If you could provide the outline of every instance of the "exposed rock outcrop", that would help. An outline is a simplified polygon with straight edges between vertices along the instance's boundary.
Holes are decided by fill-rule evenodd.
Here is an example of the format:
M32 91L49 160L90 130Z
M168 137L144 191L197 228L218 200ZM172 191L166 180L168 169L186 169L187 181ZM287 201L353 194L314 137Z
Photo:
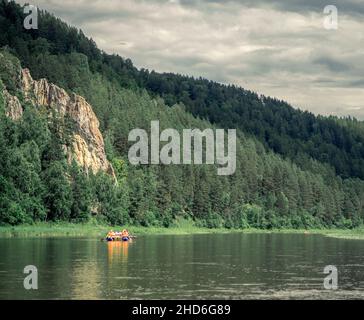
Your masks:
M89 103L82 97L75 94L70 95L63 89L55 85L50 83L45 79L38 80L33 80L28 69L23 69L21 75L21 81L22 91L26 100L37 106L42 106L48 108L50 112L56 111L61 118L67 116L72 119L75 125L75 130L73 134L73 146L72 150L67 150L69 162L73 159L88 172L90 169L95 173L101 170L110 174L115 178L113 167L107 160L105 150L103 137L99 129L99 122ZM18 99L7 92L4 96L6 101L7 111L7 115L16 120L22 116L22 108Z
M5 103L5 112L6 116L7 116L14 120L18 120L22 117L23 111L23 109L19 100L16 96L11 95L5 88L3 91L3 95Z

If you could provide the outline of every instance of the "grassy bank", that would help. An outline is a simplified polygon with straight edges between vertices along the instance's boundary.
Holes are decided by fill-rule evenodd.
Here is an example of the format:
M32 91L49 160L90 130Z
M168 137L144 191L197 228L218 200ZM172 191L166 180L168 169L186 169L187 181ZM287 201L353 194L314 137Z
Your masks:
M336 230L338 229L330 230L325 230L321 231L321 233L328 236L337 238L350 239L364 240L364 228L362 225L362 227L350 230Z
M218 233L231 233L235 232L250 233L274 233L321 234L326 236L347 239L360 239L364 240L364 227L351 230L331 229L298 230L294 229L286 229L266 230L256 229L232 230L223 228L219 229L210 229L198 227L191 222L187 221L181 221L178 225L169 228L157 227L123 226L118 226L111 227L106 225L94 224L90 223L84 224L58 223L40 223L32 225L10 226L0 226L0 237L89 237L102 238L110 229L119 230L126 228L134 235L166 234L175 235Z
M169 228L157 227L125 226L110 226L106 225L89 223L85 224L59 223L39 223L32 225L8 226L0 226L0 237L100 237L100 238L104 237L109 230L120 230L127 228L131 234L136 235L159 234L171 234L175 235L184 234L223 233L234 232L227 229L211 229L198 227L191 222L187 221L181 221L178 225Z

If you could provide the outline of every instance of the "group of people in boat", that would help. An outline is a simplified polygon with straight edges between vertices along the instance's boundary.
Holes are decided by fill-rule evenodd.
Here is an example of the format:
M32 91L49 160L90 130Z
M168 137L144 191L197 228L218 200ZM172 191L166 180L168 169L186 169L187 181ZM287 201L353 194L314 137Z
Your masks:
M109 241L117 241L119 240L126 241L130 240L131 237L129 231L126 229L122 230L124 231L118 232L114 232L113 230L109 231L106 237L106 240Z

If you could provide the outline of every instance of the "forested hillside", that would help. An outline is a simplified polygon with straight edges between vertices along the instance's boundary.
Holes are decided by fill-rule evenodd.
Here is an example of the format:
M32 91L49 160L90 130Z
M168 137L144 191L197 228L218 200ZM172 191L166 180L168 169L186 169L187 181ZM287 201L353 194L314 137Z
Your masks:
M354 227L362 223L364 215L364 182L358 178L364 178L364 161L363 132L360 124L348 119L344 121L334 118L316 117L309 113L296 110L281 101L262 97L237 87L225 86L202 79L194 79L177 75L163 75L134 68L131 61L101 52L92 40L87 39L82 33L45 12L40 15L39 30L26 31L22 26L23 18L21 7L12 2L0 0L0 42L4 58L0 66L1 85L23 102L24 114L20 120L14 121L5 116L4 101L0 100L1 113L0 128L0 144L2 155L0 161L0 223L13 224L37 221L84 221L93 217L114 224L128 223L169 226L178 218L194 219L198 224L213 227L243 228L252 227L264 228L283 227L305 228L314 227ZM74 162L70 164L62 150L67 130L58 130L57 118L50 120L44 117L41 109L25 104L13 73L21 66L29 68L34 78L45 78L70 92L74 91L86 98L99 118L109 160L114 166L119 184L114 184L111 178L103 173L86 175ZM127 159L129 145L127 138L131 129L138 128L148 129L152 120L160 120L162 128L205 128L209 127L238 128L237 172L229 177L217 176L215 166L131 166Z
M171 106L177 103L183 103L191 114L207 119L223 128L238 128L262 142L264 146L294 161L300 165L304 163L306 156L331 165L339 176L364 178L364 134L350 126L341 126L337 118L318 117L308 112L303 112L295 109L283 101L262 96L235 86L222 85L211 81L173 74L161 74L143 69L139 71L133 65L130 59L124 59L116 55L109 55L99 50L94 42L86 37L83 33L45 12L41 16L38 30L27 31L22 26L24 15L16 4L1 0L0 13L0 27L3 32L0 36L0 46L7 45L14 49L24 66L30 67L35 78L43 77L73 91L79 79L53 57L74 52L82 53L87 57L91 71L100 73L111 81L129 88L145 88L154 96L162 96L167 104Z

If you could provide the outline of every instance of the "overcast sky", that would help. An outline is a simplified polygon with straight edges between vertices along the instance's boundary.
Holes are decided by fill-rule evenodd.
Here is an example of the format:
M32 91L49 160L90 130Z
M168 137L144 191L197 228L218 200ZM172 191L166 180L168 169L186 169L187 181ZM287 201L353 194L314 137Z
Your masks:
M95 40L99 47L109 53L117 53L124 57L130 58L138 68L142 67L162 72L173 72L203 77L224 83L236 84L259 93L284 99L294 106L321 114L352 115L364 120L364 0L325 1L321 0L233 0L229 1L203 0L27 0L18 3L27 2L48 10L74 26L78 27ZM327 30L324 26L324 8L328 5L336 5L339 17L338 30Z

